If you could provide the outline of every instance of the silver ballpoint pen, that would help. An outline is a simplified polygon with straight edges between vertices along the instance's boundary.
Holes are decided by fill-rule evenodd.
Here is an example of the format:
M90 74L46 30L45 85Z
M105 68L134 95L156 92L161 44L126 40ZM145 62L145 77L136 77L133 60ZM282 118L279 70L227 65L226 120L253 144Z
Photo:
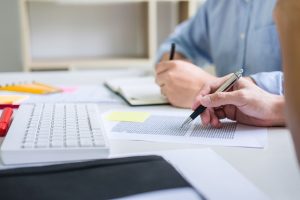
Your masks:
M242 75L243 71L243 69L241 69L231 75L229 79L222 84L214 93L220 92L224 92L229 90ZM199 106L198 106L192 114L185 120L181 126L181 128L182 128L190 123L198 116L205 111L206 107L201 105Z

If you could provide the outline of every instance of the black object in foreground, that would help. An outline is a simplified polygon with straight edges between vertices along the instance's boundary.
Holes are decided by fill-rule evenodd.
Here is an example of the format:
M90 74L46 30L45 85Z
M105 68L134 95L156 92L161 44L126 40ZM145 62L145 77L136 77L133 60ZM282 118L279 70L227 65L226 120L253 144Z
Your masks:
M96 200L117 198L125 196L166 189L179 188L193 188L170 164L161 157L157 156L139 156L135 157L109 159L54 165L47 166L12 169L0 171L0 199L6 199L15 200L20 199L41 200L39 199L47 200L60 199L67 200L98 199Z

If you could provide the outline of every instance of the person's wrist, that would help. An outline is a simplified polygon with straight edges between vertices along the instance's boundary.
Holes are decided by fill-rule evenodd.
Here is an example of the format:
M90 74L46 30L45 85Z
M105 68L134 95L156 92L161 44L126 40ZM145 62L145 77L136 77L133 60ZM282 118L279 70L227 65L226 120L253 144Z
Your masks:
M285 101L284 96L275 95L274 94L272 98L273 100L271 104L271 108L272 112L270 116L271 117L270 122L271 122L271 126L285 126L285 108L284 110Z

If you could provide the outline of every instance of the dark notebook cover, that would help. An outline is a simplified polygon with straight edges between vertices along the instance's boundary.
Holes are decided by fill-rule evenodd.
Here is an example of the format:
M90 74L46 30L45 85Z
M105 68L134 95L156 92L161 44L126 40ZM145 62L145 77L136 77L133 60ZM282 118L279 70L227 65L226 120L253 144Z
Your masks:
M167 162L162 158L158 156L140 156L126 158L108 159L91 161L47 166L12 169L0 171L0 199L7 200L27 199L34 200L38 199L49 200L55 200L60 199L67 200L88 199L86 200L101 199L108 199L165 189L187 187L191 187L189 183Z

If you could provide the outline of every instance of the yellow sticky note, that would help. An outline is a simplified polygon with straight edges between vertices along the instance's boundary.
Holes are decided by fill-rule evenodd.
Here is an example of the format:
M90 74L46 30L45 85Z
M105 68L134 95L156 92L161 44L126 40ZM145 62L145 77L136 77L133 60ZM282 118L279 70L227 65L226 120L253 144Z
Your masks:
M19 103L23 101L28 98L28 96L12 95L0 95L0 104L14 104Z
M110 121L118 121L135 122L144 122L150 115L150 113L144 112L112 112L106 116L106 119Z

